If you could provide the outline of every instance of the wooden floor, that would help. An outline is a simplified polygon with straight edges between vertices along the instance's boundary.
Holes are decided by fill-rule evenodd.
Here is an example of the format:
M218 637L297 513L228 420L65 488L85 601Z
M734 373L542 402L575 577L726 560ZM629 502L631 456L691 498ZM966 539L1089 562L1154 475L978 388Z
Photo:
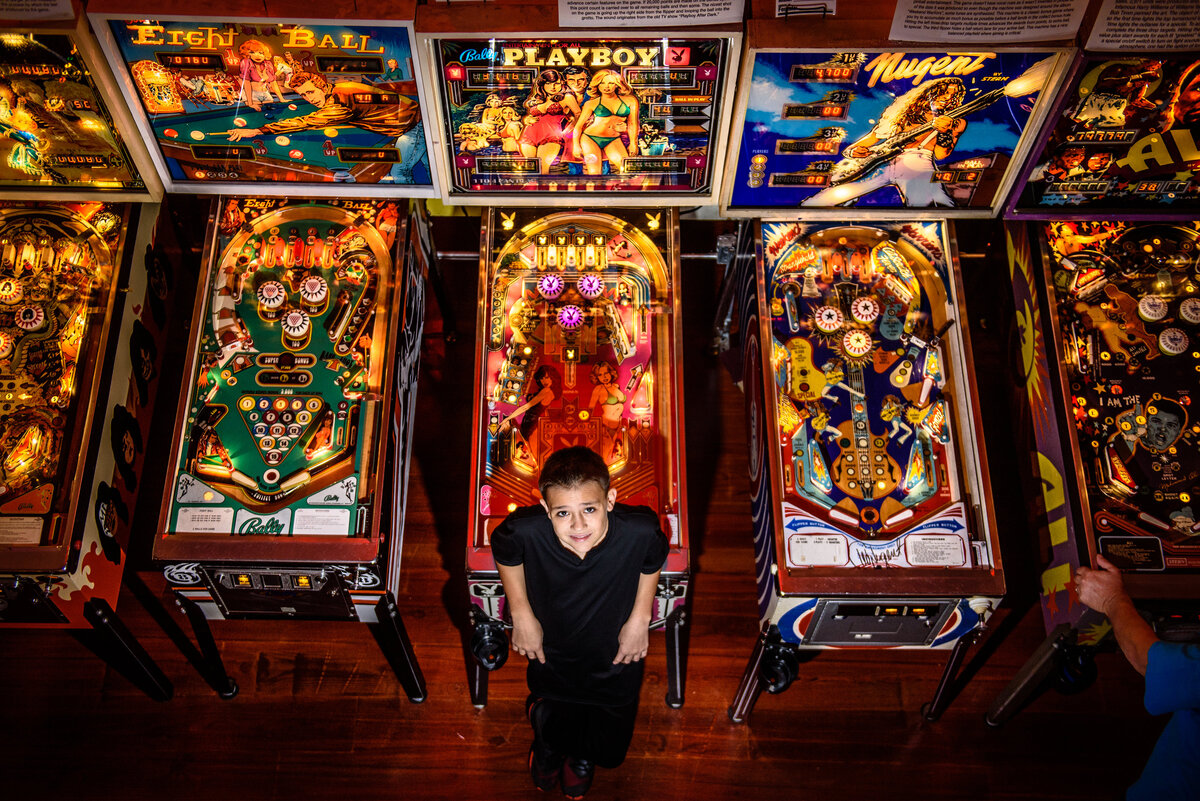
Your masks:
M530 733L523 717L524 672L515 660L491 676L490 705L478 711L469 704L462 646L466 606L463 574L468 468L475 264L447 264L463 334L449 346L433 335L425 352L399 603L430 691L424 704L409 703L364 624L321 622L224 622L213 625L226 665L242 688L234 701L217 699L128 587L117 611L175 684L174 700L157 704L64 633L0 630L0 791L7 799L41 795L98 799L520 799L538 797L525 770ZM686 406L694 599L685 707L666 708L663 637L652 638L637 730L625 765L599 774L590 797L598 799L713 799L773 797L803 799L1116 799L1135 777L1163 723L1140 709L1141 679L1114 653L1099 655L1099 682L1077 697L1046 694L1001 730L986 728L983 711L1044 636L1039 612L997 614L992 632L1010 625L1008 637L983 641L996 647L940 721L928 724L919 713L936 685L946 652L831 651L806 664L790 691L761 697L748 725L731 724L726 713L757 633L741 395L709 351L709 327L717 288L712 262L688 266L684 285ZM995 435L991 454L1010 577L1010 602L1026 609L1035 596L1033 543L1015 489L1011 429L992 405L1004 392L982 393ZM1002 384L1006 379L1001 321L1003 266L975 276L973 330L983 370ZM138 574L157 596L164 584L141 556Z

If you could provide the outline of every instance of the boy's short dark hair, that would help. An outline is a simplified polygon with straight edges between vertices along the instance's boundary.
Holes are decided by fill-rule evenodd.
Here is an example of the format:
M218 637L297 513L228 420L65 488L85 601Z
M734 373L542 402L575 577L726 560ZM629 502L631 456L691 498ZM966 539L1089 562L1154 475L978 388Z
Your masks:
M610 487L610 478L607 466L600 455L586 446L574 446L557 450L546 459L539 476L538 487L544 499L549 487L573 488L589 482L597 482L606 494Z

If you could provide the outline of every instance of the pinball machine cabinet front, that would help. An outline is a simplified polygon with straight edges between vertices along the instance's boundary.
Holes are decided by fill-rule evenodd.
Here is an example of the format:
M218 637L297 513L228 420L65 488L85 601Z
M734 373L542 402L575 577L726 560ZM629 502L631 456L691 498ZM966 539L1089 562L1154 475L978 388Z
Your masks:
M751 448L751 486L762 635L730 715L745 720L762 685L778 693L794 678L798 649L837 647L952 648L981 625L1005 591L995 527L986 489L988 483L960 283L945 223L807 223L756 221L757 270L745 272L743 361Z
M124 206L93 202L55 204L3 205L0 209L0 564L6 572L71 572L80 556L81 519L88 501L72 488L82 486L97 422L95 406L103 385L103 368L118 285L122 244L128 213Z
M671 548L662 572L651 628L664 628L669 634L668 654L673 680L667 703L682 705L682 673L679 641L688 584L688 550L685 497L679 302L678 225L673 209L552 212L525 209L491 209L486 216L483 237L475 392L472 492L467 567L475 636L472 699L478 707L486 703L486 671L500 667L507 651L504 596L490 548L490 533L516 508L539 503L537 480L544 458L559 448L584 444L602 455L621 503L647 506L657 513Z
M186 585L186 565L213 565L208 587L224 609L254 615L279 614L278 604L294 608L289 595L331 593L329 617L354 618L347 594L361 585L358 566L369 566L379 557L385 488L386 413L392 398L392 365L386 355L394 345L399 314L393 307L398 272L394 264L396 225L383 201L302 201L230 198L221 200L207 250L206 269L199 286L186 371L187 397L180 410L154 550L154 559L175 564L174 581ZM308 571L250 569L264 565L308 566ZM262 609L247 603L251 596L270 600Z

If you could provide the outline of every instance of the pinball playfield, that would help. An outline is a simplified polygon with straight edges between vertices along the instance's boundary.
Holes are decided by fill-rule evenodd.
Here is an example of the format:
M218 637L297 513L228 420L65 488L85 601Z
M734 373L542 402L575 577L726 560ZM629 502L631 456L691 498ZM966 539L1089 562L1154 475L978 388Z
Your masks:
M218 560L270 559L294 562L337 559L370 562L379 554L379 494L383 479L380 426L390 400L388 350L395 336L396 317L389 308L397 215L395 202L223 199L198 298L188 367L189 395L180 412L172 461L174 478L168 483L155 550L156 559L200 558Z
M671 547L660 584L651 628L675 625L685 601L688 563L679 341L677 224L671 212L636 210L607 213L586 211L540 214L534 210L490 210L481 262L480 342L477 348L477 399L468 580L477 626L496 624L504 618L503 595L488 542L491 533L514 508L538 503L537 479L543 459L559 448L584 444L602 454L621 503L647 506L657 512Z
M123 207L96 202L64 204L0 205L0 541L5 569L64 570L71 558L72 528L81 500L74 489L82 479L102 366L100 356L104 351L114 301L125 215Z
M771 316L770 358L777 425L785 541L780 541L785 592L790 570L811 567L969 567L973 562L958 452L962 447L951 402L955 381L942 338L955 323L946 276L913 236L894 237L882 229L853 226L828 228L800 237L797 224L764 225L764 251L773 254L765 279Z
M1200 424L1192 407L1200 365L1200 227L1195 223L1060 222L1046 226L1047 277L1052 296L1052 326L1068 413L1079 470L1081 503L1098 551L1126 571L1191 572L1200 567L1200 528L1195 511L1200 480L1196 443L1200 436Z

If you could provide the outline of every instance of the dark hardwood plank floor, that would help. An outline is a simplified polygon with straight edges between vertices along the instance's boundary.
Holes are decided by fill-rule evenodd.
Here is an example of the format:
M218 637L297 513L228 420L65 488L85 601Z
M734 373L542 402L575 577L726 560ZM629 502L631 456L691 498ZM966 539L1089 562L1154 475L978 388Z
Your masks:
M429 687L429 698L419 706L408 702L365 625L322 622L220 622L213 627L227 667L242 687L236 700L216 698L128 587L117 611L176 685L173 701L156 704L64 632L0 630L0 786L8 799L40 794L98 799L220 798L519 799L538 797L525 772L529 733L523 714L524 674L516 659L491 676L490 704L480 711L469 704L462 646L465 611L463 568L469 440L475 264L449 263L446 276L459 310L460 339L449 345L431 333L424 362L399 604ZM663 638L653 638L637 731L625 765L599 774L591 796L597 799L723 799L754 796L811 799L1115 799L1136 776L1163 721L1152 719L1140 707L1141 679L1115 652L1099 655L1100 680L1079 696L1044 695L1001 730L984 726L983 711L1044 636L1036 605L1020 618L938 723L926 723L919 712L938 680L946 652L830 651L801 667L801 676L785 694L761 697L748 725L733 725L725 715L757 631L741 395L707 349L717 281L710 261L686 266L684 309L688 337L685 392L694 578L686 704L681 710L667 709ZM1012 609L1027 609L1035 594L1032 544L1011 470L1013 443L1002 418L992 448L996 503L1004 505ZM999 276L983 276L976 359L998 358L1006 343L985 328L1003 315L993 286ZM138 574L158 597L164 583L143 559ZM168 602L172 621L184 621Z

